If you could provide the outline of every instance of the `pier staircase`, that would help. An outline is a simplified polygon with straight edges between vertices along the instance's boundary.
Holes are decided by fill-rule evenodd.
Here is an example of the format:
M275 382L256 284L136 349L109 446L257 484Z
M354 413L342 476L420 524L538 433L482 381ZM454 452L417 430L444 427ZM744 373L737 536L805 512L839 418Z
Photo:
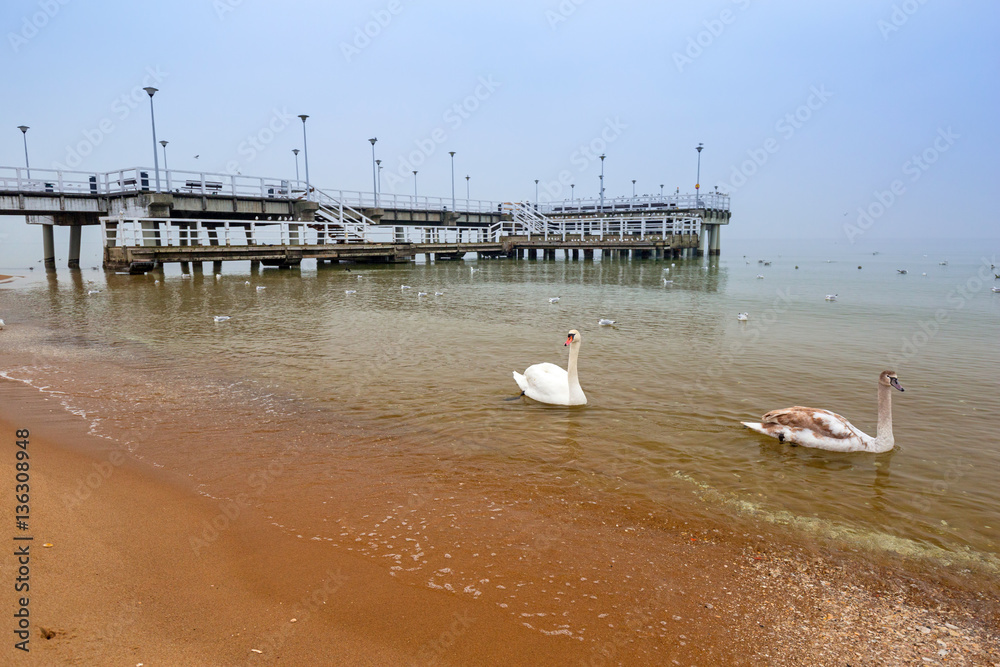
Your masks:
M315 212L315 219L319 224L318 233L326 235L320 237L320 243L326 242L363 243L369 242L369 228L376 223L356 209L346 204L342 201L320 190L314 190L319 207Z

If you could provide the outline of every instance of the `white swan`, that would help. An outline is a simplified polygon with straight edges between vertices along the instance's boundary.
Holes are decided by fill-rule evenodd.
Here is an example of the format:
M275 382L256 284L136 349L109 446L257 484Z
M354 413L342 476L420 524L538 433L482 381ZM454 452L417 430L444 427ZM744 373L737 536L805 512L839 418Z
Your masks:
M782 442L788 441L793 444L841 452L863 451L877 453L887 452L894 447L891 412L891 388L903 391L894 372L887 369L880 374L878 385L878 413L877 434L874 438L862 432L840 415L826 410L798 406L769 412L763 416L760 423L740 422L745 426L757 432L777 438Z
M557 303L560 301L560 297L553 297L548 299L549 303Z
M542 363L529 366L523 375L513 371L513 377L524 395L539 402L558 405L586 405L587 399L579 383L577 371L577 362L581 341L580 333L576 330L570 330L565 345L570 347L568 366L568 371L550 363Z
M601 326L611 326L617 323L616 322L616 321L611 319L605 318L600 318L598 324Z
M746 312L742 312L737 315L737 320L740 321L748 321L750 315Z

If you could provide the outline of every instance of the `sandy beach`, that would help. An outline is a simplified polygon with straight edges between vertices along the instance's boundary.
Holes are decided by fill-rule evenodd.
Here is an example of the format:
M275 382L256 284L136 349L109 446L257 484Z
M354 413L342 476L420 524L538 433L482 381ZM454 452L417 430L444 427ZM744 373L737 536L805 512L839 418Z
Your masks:
M0 380L2 433L9 444L17 428L31 430L31 653L14 650L9 639L2 650L4 664L148 664L231 665L254 664L538 664L823 665L862 664L1000 664L995 581L934 578L908 570L905 563L810 547L777 530L739 533L724 525L691 525L643 512L641 507L618 508L614 527L600 513L589 523L576 521L506 567L528 577L556 561L568 579L553 586L583 586L568 577L585 566L617 587L621 595L611 603L608 627L594 627L585 639L537 631L530 620L491 602L402 581L375 560L287 534L250 510L220 520L219 503L197 493L187 480L136 461L107 441L87 434L84 424L30 387ZM525 525L539 525L559 504L539 502L523 509ZM365 479L344 483L345 498L364 491ZM15 608L11 588L5 585L4 608ZM617 545L617 556L609 562L602 546ZM191 535L209 538L200 547Z

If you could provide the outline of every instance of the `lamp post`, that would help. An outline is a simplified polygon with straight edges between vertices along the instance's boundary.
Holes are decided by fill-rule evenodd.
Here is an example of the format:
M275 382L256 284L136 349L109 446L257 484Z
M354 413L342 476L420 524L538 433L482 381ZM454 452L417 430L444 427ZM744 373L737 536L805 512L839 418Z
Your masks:
M634 198L636 195L636 179L632 179L633 189L632 197Z
M382 168L381 163L381 159L376 159L377 173L377 178L376 189L380 196L381 188L381 174Z
M145 87L144 90L149 95L150 101L151 116L152 132L154 152L154 166L156 190L158 193L160 190L160 183L158 165L158 152L156 147L155 118L153 104L153 96L158 90L157 88L149 86L151 87Z
M575 206L575 184L571 184L571 206Z
M28 152L26 140L26 133L29 128L29 126L22 125L17 127L22 132L23 138L25 157L25 161L27 174L27 178L30 179L30 166L28 156Z
M600 157L601 163L600 186L600 211L603 212L604 198L604 161L606 157L606 154L602 154L598 157Z
M310 185L307 142L306 127L306 121L309 116L305 114L300 114L298 117L302 120L303 126L303 147L306 181L306 199L310 201L312 197Z
M701 153L703 149L703 143L700 142L696 148L698 155L698 165L696 187L696 207L700 205L700 159Z
M413 170L414 180L414 206L416 206L417 202L417 176L418 172L417 170Z
M470 187L469 180L470 182L470 177L468 174L465 178L467 182L467 202L471 199L470 194Z
M373 170L373 196L375 204L375 208L378 208L378 198L377 175L377 167L375 155L375 145L377 141L377 137L369 138L372 148Z
M451 179L452 201L452 212L456 212L455 203L455 190L454 167L454 157L456 153L455 151L448 151L451 158Z
M664 184L660 184L660 188L661 200L663 196L663 192Z
M537 211L538 205L538 189L539 179L535 179L534 182L536 187L535 188L535 208Z
M166 147L169 141L165 140L160 140L159 143L163 149L164 161L164 168L166 180L167 190L169 193L171 186L170 177L168 164Z
M300 179L299 172L299 166L298 155L301 150L297 149L291 149L295 157L296 177L297 183Z

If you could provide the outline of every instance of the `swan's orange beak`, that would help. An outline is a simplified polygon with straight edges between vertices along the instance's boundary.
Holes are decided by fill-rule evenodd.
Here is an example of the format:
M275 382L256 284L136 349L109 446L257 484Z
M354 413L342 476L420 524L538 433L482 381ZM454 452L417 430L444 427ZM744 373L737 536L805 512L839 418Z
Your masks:
M569 346L573 341L574 337L571 333L571 335L569 335L564 345L565 346Z

